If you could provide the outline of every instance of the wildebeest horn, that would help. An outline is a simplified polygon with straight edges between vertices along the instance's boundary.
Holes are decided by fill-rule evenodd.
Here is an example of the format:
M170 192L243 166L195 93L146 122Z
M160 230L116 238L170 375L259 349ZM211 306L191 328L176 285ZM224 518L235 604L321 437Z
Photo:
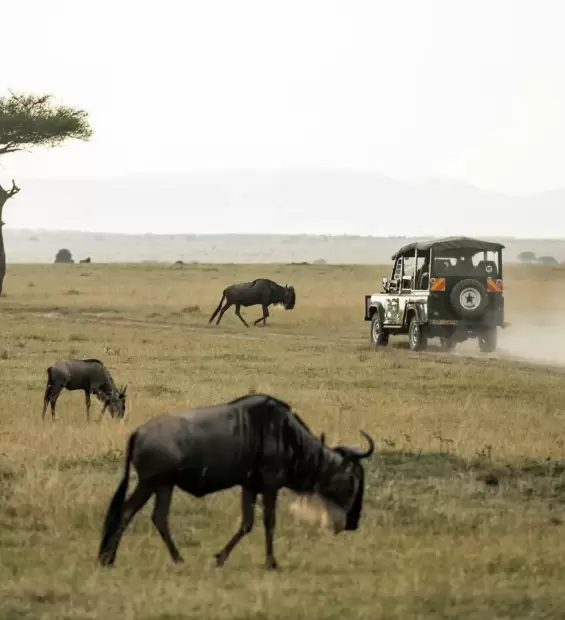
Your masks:
M126 384L121 391L122 395L125 395L127 387L127 384Z
M325 446L325 433L322 432L320 436L320 440L323 446L324 444Z
M369 458L373 454L374 450L374 441L370 435L364 431L361 430L360 432L365 438L369 442L369 449L363 452L358 448L347 448L347 450L351 455L353 457L360 460L360 459Z

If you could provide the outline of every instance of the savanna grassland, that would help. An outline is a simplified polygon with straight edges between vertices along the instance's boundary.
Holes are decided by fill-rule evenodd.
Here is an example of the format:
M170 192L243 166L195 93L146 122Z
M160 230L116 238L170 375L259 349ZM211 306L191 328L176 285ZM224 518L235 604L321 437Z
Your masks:
M400 619L463 618L476 619L565 618L565 376L561 371L495 356L476 356L476 342L460 347L471 355L409 352L405 337L394 339L386 350L372 353L363 314L363 294L375 291L388 268L297 265L214 266L193 264L177 269L169 265L15 265L10 268L0 306L2 333L0 344L0 618L98 619L249 618ZM136 517L123 537L115 568L102 570L95 562L104 512L122 474L124 443L130 431L154 414L233 398L252 389L272 393L289 401L317 434L324 430L328 442L364 443L358 429L368 430L377 440L377 452L368 464L366 500L360 531L335 535L295 523L288 509L291 493L282 493L275 543L280 572L265 572L263 533L259 506L255 530L239 545L222 570L214 567L213 557L239 525L239 490L230 490L199 501L176 490L171 513L171 532L187 563L174 566L150 519L152 501ZM128 411L124 422L100 416L101 405L93 399L92 422L86 423L83 393L63 391L57 405L57 420L40 420L47 365L65 357L98 357L106 363L119 387L128 383ZM245 328L230 309L219 327L206 324L225 285L264 276L297 287L295 310L273 309L267 327ZM511 267L506 272L507 317L515 326L552 318L565 300L565 269ZM247 320L259 317L260 307L242 310Z

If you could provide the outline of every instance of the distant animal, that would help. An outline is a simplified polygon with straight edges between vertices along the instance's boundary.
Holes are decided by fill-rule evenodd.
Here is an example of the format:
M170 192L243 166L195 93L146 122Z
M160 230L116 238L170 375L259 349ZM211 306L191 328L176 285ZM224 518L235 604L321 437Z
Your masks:
M251 282L233 284L224 289L220 303L210 318L210 324L219 312L216 325L218 325L227 309L235 304L235 313L245 326L250 327L240 313L241 306L262 305L263 316L255 321L254 326L261 321L266 325L266 320L269 316L268 306L272 304L283 305L286 310L291 310L295 307L296 297L294 286L282 286L269 279L257 279ZM225 304L222 308L225 299Z
M42 414L42 419L44 418L49 402L51 406L51 413L53 420L55 416L55 406L58 398L63 388L70 391L83 390L85 394L86 414L88 421L90 418L91 394L95 395L103 404L102 415L108 408L112 417L123 418L125 412L127 384L120 391L116 386L110 373L101 361L97 359L87 359L83 360L71 359L57 362L47 368L47 383L44 395L44 402Z
M78 262L81 263L91 263L91 258L89 257L85 258L87 259L82 259Z
M283 486L303 496L315 494L340 508L345 513L344 530L353 531L358 529L363 505L364 487L364 470L361 460L371 456L374 450L374 441L366 432L360 431L370 444L366 452L354 447L339 446L332 448L326 446L324 436L316 437L287 403L267 394L253 394L240 397L227 403L201 407L175 414L165 414L154 417L136 429L128 438L123 477L109 504L103 527L98 560L104 566L114 564L121 537L133 517L154 494L156 499L152 519L174 562L184 561L170 535L168 519L173 490L176 486L197 498L236 486L241 486L241 523L238 530L215 556L217 566L222 566L238 543L253 529L256 499L260 493L263 499L263 519L265 534L266 565L269 570L277 567L273 545L276 515L277 494ZM137 487L126 501L131 462L138 473Z

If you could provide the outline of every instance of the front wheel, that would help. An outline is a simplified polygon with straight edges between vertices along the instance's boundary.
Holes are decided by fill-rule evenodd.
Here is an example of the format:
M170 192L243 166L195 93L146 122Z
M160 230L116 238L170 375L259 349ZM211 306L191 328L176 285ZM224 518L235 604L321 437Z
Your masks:
M496 327L492 327L494 328L489 328L479 335L478 340L479 344L479 348L482 353L491 353L496 351L497 345L497 331Z
M410 323L409 328L409 345L410 349L414 351L419 351L427 349L427 339L426 329L424 325L420 325L418 320L416 316L413 316Z
M389 334L384 330L382 322L380 318L378 310L373 316L371 322L371 340L374 347L377 348L388 345L389 339Z

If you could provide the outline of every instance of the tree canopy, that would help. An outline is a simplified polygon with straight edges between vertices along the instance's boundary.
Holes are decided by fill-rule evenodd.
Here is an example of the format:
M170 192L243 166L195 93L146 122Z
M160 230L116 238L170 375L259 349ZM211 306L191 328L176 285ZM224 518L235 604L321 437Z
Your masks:
M89 140L92 134L86 111L62 105L56 105L53 101L53 96L48 94L28 94L9 91L8 95L0 97L0 156L23 151L28 151L35 147L56 147L68 140ZM6 202L21 190L12 179L11 189L6 189L0 185L0 294L2 294L4 277L6 272L6 259L2 231L2 213Z
M41 146L54 147L69 139L89 140L93 131L88 123L88 112L62 105L58 106L53 104L53 96L46 94L41 95L17 93L10 91L9 95L0 98L0 155L11 153Z
M517 257L519 261L524 262L532 262L536 260L536 254L532 251L523 251L519 253Z

